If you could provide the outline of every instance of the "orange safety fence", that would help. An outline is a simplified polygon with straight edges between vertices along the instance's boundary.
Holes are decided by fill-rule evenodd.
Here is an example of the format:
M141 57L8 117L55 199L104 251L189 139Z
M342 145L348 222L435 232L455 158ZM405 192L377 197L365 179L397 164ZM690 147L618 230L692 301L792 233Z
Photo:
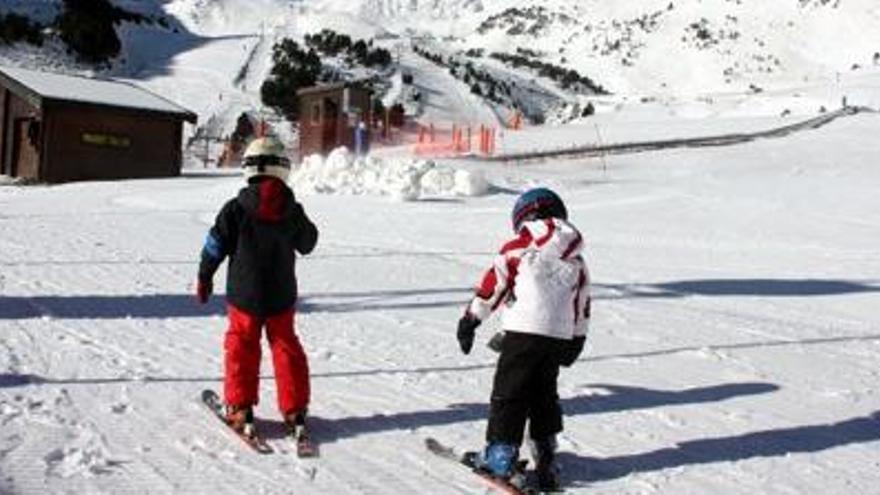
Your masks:
M452 124L448 127L430 123L426 125L420 125L418 129L418 140L413 146L414 153L423 156L451 156L473 154L490 155L494 153L496 148L496 128L485 125L476 126Z
M400 126L388 125L380 120L368 122L367 135L368 149L403 146L411 147L414 154L426 157L444 157L472 155L492 156L495 152L499 129L493 126L450 123L433 123L421 124L409 119ZM312 126L308 130L300 129L293 141L284 143L293 162L298 161L302 156L314 153L327 153L340 146L346 146L353 151L357 148L351 119L339 118ZM208 151L206 143L204 156L215 155L217 165L223 167L236 167L241 165L242 155L249 139L275 134L272 125L263 118L255 123L253 134L247 140L236 140L229 136L212 138L221 148Z

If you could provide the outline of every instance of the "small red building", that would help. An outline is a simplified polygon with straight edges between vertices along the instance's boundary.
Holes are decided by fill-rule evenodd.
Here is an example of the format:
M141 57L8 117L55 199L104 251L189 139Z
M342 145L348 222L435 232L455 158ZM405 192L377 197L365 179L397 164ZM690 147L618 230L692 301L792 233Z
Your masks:
M184 122L194 123L198 120L195 114L157 95L135 85L120 81L64 75L13 68L0 67L0 174L53 183L82 180L178 176L182 165L182 134Z
M369 90L356 83L338 83L301 89L297 92L299 107L299 116L300 156L304 157L313 154L327 154L337 147L346 146L351 150L355 150L355 130L360 122L370 123L371 95Z

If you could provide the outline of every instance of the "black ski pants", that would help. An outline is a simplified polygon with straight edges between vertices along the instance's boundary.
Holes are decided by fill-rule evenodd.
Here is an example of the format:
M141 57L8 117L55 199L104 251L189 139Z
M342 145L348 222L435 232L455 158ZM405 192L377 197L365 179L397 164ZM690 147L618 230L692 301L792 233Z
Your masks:
M529 437L538 440L563 431L562 414L557 391L557 380L560 366L559 359L568 345L567 341L536 335L507 331L503 341L494 379L486 438L488 442L503 442L518 446L522 443L526 421L529 421Z

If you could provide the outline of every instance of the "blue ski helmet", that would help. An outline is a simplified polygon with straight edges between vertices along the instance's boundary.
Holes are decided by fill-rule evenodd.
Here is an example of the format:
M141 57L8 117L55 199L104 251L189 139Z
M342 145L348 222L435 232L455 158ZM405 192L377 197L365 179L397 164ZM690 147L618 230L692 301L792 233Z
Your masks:
M512 223L514 231L518 232L520 227L525 221L538 219L553 218L559 218L567 221L568 216L566 208L560 197L555 193L549 189L543 187L531 189L520 195L516 202L512 211Z

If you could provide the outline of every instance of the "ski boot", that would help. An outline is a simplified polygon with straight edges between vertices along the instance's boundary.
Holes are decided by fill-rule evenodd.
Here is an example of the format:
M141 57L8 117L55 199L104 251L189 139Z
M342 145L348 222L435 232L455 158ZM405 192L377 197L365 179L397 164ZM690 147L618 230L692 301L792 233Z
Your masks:
M539 490L543 492L551 492L558 491L561 485L561 471L556 458L557 443L554 435L537 440L533 439L530 443L533 458L536 464L535 473Z
M482 452L474 453L473 458L471 462L474 469L484 472L496 478L501 479L506 481L511 479L517 472L518 465L517 461L518 455L518 448L511 444L499 442L490 442Z
M305 424L306 410L301 411L296 411L288 413L284 415L284 422L289 434L296 436L301 431L305 431Z
M246 436L250 437L254 436L256 432L254 424L254 416L252 406L242 406L226 405L226 422L235 431Z
M306 421L307 410L289 413L284 416L284 421L288 436L295 442L297 457L314 457L318 456L318 446L312 439Z

